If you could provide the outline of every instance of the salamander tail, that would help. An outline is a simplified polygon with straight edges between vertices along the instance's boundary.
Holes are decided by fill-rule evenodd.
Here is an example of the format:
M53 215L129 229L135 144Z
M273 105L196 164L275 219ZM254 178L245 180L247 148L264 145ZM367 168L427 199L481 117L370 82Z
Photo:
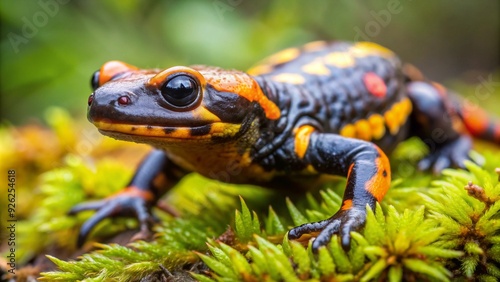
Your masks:
M500 121L492 118L486 111L482 109L477 105L462 103L457 110L459 116L468 132L473 136L477 138L492 142L500 146Z

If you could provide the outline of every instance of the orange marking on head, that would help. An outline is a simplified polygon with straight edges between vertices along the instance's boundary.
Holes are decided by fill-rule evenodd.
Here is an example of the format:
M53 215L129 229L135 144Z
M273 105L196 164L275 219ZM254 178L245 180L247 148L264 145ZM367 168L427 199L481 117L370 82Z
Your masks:
M243 97L251 102L255 101L260 105L268 119L278 119L281 114L279 107L265 95L256 81L246 73L237 71L229 71L218 69L211 69L207 68L206 70L199 70L205 78L208 84L218 91L233 93Z
M295 133L295 152L297 156L301 159L304 157L308 147L310 139L310 135L315 131L315 128L309 125L303 125L296 129L294 133Z
M342 208L341 206L341 210L348 210L352 208L352 200L348 199L350 200L345 200L343 203Z
M346 68L351 67L355 65L355 60L351 55L350 53L346 52L335 52L328 54L324 57L325 63L340 68Z
M382 98L386 96L387 91L387 87L384 81L383 81L381 77L372 72L369 72L364 75L363 80L364 83L369 93L377 97Z
M206 81L203 75L198 71L193 68L182 66L176 66L164 70L160 72L153 77L149 79L148 84L149 85L154 87L159 88L171 77L180 74L186 74L191 76L195 78L203 89L206 85Z
M115 75L129 71L134 71L138 70L138 68L120 61L109 61L104 64L100 69L99 74L99 86L101 86L105 83L111 80Z
M365 183L365 189L373 195L379 203L383 198L390 187L391 179L391 172L389 160L385 154L380 148L376 146L376 148L380 156L375 160L375 164L377 169L376 173L370 180Z
M331 73L329 69L325 66L320 57L315 59L311 63L307 64L302 67L302 70L307 73L317 75L330 75Z
M272 80L279 82L281 82L293 84L303 84L305 83L305 79L302 75L294 73L280 73L282 74L274 75L272 78Z

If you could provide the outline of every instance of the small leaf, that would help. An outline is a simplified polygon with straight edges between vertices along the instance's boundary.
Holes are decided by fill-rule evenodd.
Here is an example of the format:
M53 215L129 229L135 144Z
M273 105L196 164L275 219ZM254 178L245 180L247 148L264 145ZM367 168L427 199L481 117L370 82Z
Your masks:
M404 266L409 269L415 272L429 275L430 276L440 280L441 281L449 281L449 276L450 278L451 274L449 271L441 271L443 270L436 267L431 266L423 261L422 260L414 259L405 259L403 262Z
M331 256L326 247L320 247L318 251L318 267L320 271L324 277L332 277L335 273L335 265L333 260Z
M388 275L389 281L390 282L398 282L402 281L403 274L403 270L401 266L399 265L394 265L390 267Z
M284 227L279 218L275 212L272 207L269 207L269 215L266 221L266 233L269 235L278 235L286 233L287 230Z
M216 273L223 277L225 277L233 279L237 279L237 275L234 273L233 269L220 262L213 258L200 253L196 253L208 267Z
M299 211L291 201L289 198L286 198L286 204L290 214L293 222L295 226L298 226L303 224L308 223L308 221L306 217Z
M382 258L383 259L379 259L375 264L374 263L361 279L360 281L369 281L378 277L387 266L386 260Z

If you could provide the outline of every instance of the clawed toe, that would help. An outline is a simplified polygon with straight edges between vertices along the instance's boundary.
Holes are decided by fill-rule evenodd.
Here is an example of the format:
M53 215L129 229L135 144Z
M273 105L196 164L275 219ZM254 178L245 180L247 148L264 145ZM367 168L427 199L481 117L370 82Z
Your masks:
M341 210L329 219L318 222L305 224L294 228L288 234L289 239L298 239L304 235L319 232L319 234L312 244L312 250L316 253L320 247L325 246L330 242L333 235L335 234L339 234L341 239L341 244L344 250L348 251L350 249L351 239L350 232L359 230L364 225L366 218L366 213L364 209L353 208L348 210Z
M84 223L80 229L77 243L78 247L82 246L90 233L95 226L105 219L110 217L127 216L133 216L137 218L140 224L140 234L149 234L150 227L156 222L155 218L151 213L152 202L139 196L126 192L124 192L103 200L79 204L71 209L67 214L74 215L85 210L95 210L96 212L93 216Z
M464 161L471 160L469 153L471 149L472 143L470 137L466 136L461 136L455 140L445 144L440 147L435 148L423 159L418 163L419 170L424 171L432 170L433 174L439 174L443 169L452 167L457 168L465 168Z

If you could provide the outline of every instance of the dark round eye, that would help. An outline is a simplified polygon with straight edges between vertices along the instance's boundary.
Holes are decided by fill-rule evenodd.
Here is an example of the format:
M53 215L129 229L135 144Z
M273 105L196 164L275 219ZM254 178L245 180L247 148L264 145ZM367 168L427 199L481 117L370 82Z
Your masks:
M99 86L100 71L98 70L99 71L95 71L91 78L91 85L93 90L95 91Z
M195 79L187 75L179 75L169 79L161 88L161 93L162 95L168 103L176 107L184 107L188 106L194 102L197 98L199 94L199 85Z

